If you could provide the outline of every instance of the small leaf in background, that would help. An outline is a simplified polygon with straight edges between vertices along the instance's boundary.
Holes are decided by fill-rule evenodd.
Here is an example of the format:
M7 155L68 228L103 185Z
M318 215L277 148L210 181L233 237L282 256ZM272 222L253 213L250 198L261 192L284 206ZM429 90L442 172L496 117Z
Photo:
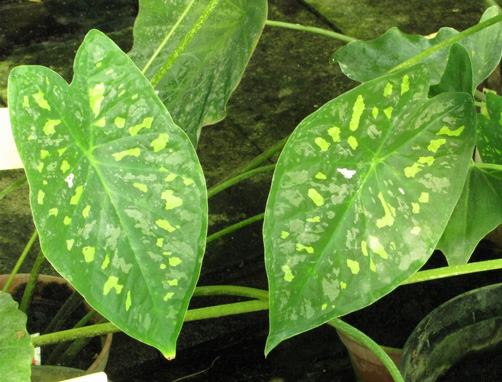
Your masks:
M332 60L338 62L345 75L354 80L364 82L379 77L403 62L410 58L458 33L455 29L447 28L441 28L435 37L430 39L417 35L411 35L401 32L396 28L392 28L383 35L371 41L354 41L341 48L334 53ZM502 56L502 23L500 22L458 41L465 47L471 58L473 70L473 81L475 86L479 85L482 81L488 77L498 64ZM439 83L446 66L449 48L445 48L425 58L422 62L428 65L431 76L431 85ZM482 22L498 15L500 11L496 5L487 9L480 20Z
M3 381L30 382L31 366L34 354L34 348L31 342L30 337L26 329L27 316L18 309L18 304L12 299L11 295L0 291L0 372Z
M17 67L12 71L9 82L9 102L13 132L28 177L32 211L44 253L55 269L73 285L93 307L126 333L157 348L167 357L174 357L175 346L188 304L199 276L207 228L207 197L204 177L193 146L186 135L174 122L149 83L126 54L101 32L94 30L88 33L77 54L74 67L75 77L70 86L59 75L44 67L32 66Z
M265 258L270 287L270 333L266 348L267 352L285 339L318 326L334 318L367 306L391 291L417 271L432 253L461 193L474 146L476 116L472 98L466 93L444 93L427 101L429 77L426 65L418 65L395 74L370 81L331 101L302 121L291 136L280 157L275 171L265 215L264 230Z
M430 97L446 92L465 92L472 95L474 90L472 66L469 54L461 44L456 43L451 46L446 67L440 82L436 85L431 86L429 94Z
M196 145L199 129L203 126L216 123L224 119L226 103L238 84L261 34L267 15L267 0L222 0L166 75L156 87L159 96L177 124L187 133L194 145ZM189 1L140 0L140 9L134 28L134 46L129 54L138 67L142 69L188 6ZM206 5L208 1L196 1L183 20L177 27L164 47L145 74L150 79L168 58L195 22Z
M479 163L472 163L461 197L458 202L442 237L437 247L444 253L450 265L459 265L467 263L478 243L490 232L502 223L502 169L488 168ZM478 114L477 148L484 163L502 165L502 97L488 92L486 102L489 118L482 114Z

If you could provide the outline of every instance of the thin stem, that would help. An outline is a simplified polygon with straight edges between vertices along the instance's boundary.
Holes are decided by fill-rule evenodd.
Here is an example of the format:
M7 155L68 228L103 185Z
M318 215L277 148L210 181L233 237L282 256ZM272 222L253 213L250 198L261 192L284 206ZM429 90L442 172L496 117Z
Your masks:
M36 230L35 230L25 247L23 251L13 269L9 277L2 290L4 292L6 292L10 286L15 276L18 272L26 257L36 239L37 239L38 235L38 231Z
M61 327L71 315L83 302L83 297L75 290L66 300L59 310L53 318L47 327L44 333L49 333L53 332L58 331Z
M498 3L494 0L485 0L485 2L489 8L491 6L496 6L500 9L501 8Z
M202 296L223 295L227 295L245 297L268 301L269 295L268 291L254 288L238 286L228 285L218 285L214 286L203 286L195 288L194 296Z
M455 266L449 266L428 270L420 271L401 284L402 285L434 280L455 276L491 270L502 269L502 259L498 259L494 260L490 260L471 263Z
M369 337L365 334L354 327L346 323L340 319L334 319L330 321L329 320L328 324L354 338L360 342L376 355L385 366L393 378L395 382L405 382L399 371L396 365L383 349L375 342Z
M460 40L492 25L498 22L502 21L502 15L499 15L469 28L439 43L425 50L413 57L403 62L387 72L386 74L390 74L395 73L411 66L418 63L427 57L440 50L447 47Z
M250 170L254 169L267 160L283 148L289 138L289 135L280 141L275 144L264 152L256 157L252 160L243 166L233 171L230 175L219 182L211 188L216 188L221 184L232 178Z
M190 42L200 29L218 4L220 0L211 0L202 13L182 40L175 49L171 55L162 66L155 74L150 82L154 88L165 75L181 54L186 48Z
M495 170L502 171L502 166L501 164L485 163L481 162L477 162L473 165L479 169L484 170Z
M222 230L215 233L207 237L206 242L207 243L208 243L214 240L232 232L244 227L245 226L251 224L264 218L264 213L262 213L257 215L239 222Z
M27 313L29 306L31 302L37 281L40 270L40 268L44 261L45 257L42 251L40 251L35 261L24 291L22 299L20 305L19 309L25 313Z
M195 1L196 0L191 0L191 1L187 6L183 12L180 17L161 43L157 49L146 64L142 70L142 73L145 74L148 69L151 65L157 56L171 37L183 20L193 5Z
M258 300L239 302L235 303L215 306L211 307L188 310L184 322L206 319L264 310L268 310L268 301ZM103 323L90 326L53 333L31 338L32 342L35 347L43 346L76 339L81 338L98 336L109 333L121 332L121 330L111 323Z
M322 35L330 37L347 43L353 41L357 40L357 39L349 36L328 30L316 27L306 26L299 24L295 24L284 22L279 21L267 20L265 24L266 25L274 27L278 27L308 32Z
M23 184L27 180L26 175L24 175L19 178L12 184L5 189L0 192L0 200L16 189Z
M276 164L272 164L270 165L264 166L242 173L234 177L216 185L212 187L208 190L208 198L213 196L231 186L243 180L251 177L259 173L270 171L274 171Z

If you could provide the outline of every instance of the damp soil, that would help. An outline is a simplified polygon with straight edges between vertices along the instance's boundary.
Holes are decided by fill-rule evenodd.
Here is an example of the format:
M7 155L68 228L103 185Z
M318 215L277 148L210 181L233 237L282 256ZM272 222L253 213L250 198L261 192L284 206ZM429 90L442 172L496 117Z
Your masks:
M44 334L46 329L65 302L74 293L68 287L55 282L43 283L38 282L34 292L34 296L30 304L28 311L27 329L30 334L37 333ZM99 338L91 338L82 350L78 352L77 356L67 362L61 363L57 361L51 364L77 368L85 371L95 360L101 350L101 342ZM65 320L59 330L71 329L78 321L89 312L85 307L82 298L82 303L75 308L67 320ZM45 346L41 348L42 365L47 364L44 360L48 358L57 345ZM14 300L20 303L23 295L26 284L21 284L16 288L12 294ZM72 344L68 341L67 346Z

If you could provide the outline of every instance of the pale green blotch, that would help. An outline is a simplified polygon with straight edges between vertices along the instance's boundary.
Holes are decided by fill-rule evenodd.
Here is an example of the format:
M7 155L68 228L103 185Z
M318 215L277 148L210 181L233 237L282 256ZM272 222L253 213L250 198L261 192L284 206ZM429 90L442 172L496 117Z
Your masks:
M163 219L159 219L155 221L155 223L158 227L163 229L169 232L171 232L175 231L175 229L167 220Z
M88 246L87 246L82 249L82 252L84 256L85 262L90 263L88 262L92 262L94 260L94 256L96 251L94 247Z
M133 156L138 157L140 154L140 148L138 147L137 147L130 149L126 150L116 153L112 154L116 161L120 161L121 160L126 156Z
M393 86L393 84L389 82L386 85L385 90L384 88L383 96L387 97L388 96L392 94Z
M383 196L382 192L378 193L378 197L383 207L385 216L380 219L377 220L376 224L378 228L381 228L385 226L392 226L394 222L394 216L396 216L396 212L394 207L387 203L386 202Z
M343 289L341 290L346 289L347 285L345 282L341 281L340 282L340 288Z
M173 286L177 286L178 284L178 279L171 279L173 280L169 280L167 281L168 285Z
M83 186L78 186L75 190L75 192L74 197L73 195L70 201L70 204L73 205L77 205L80 199L81 195L83 191Z
M316 144L316 145L320 147L321 151L327 151L331 143L327 142L324 138L320 137L316 137L314 141Z
M412 166L408 167L405 168L404 171L405 176L409 178L415 177L415 176L418 172L422 171L421 166L419 163L414 163Z
M93 88L89 89L89 101L91 109L94 113L94 117L96 118L100 112L101 104L104 98L104 92L105 88L104 83L99 83Z
M311 188L308 191L308 195L311 200L318 206L320 206L324 205L324 199L315 189Z
M164 296L163 300L166 301L170 299L174 296L174 293L173 292L169 292Z
M60 170L61 170L63 174L70 169L70 167L69 163L65 160L63 160L62 165L61 163Z
M384 259L388 259L388 255L383 246L380 242L378 238L373 236L370 236L370 242L369 244L372 251Z
M379 109L377 107L373 107L372 112L373 117L376 119L378 117L379 113Z
M182 263L182 260L180 258L176 257L170 257L169 260L169 265L173 267L175 267Z
M58 208L53 208L49 210L49 216L51 216L52 215L57 217L58 213Z
M327 177L324 173L320 172L318 172L315 176L316 179L323 180L327 179Z
M161 133L163 134L159 134L159 137L151 142L151 146L154 148L154 152L157 152L165 148L168 141L169 141L169 137L167 133Z
M347 259L347 265L350 269L353 274L358 274L360 270L360 266L359 262L349 259Z
M384 113L389 120L390 120L392 115L393 109L392 105L391 107L387 107L389 108L384 109Z
M455 130L451 130L448 126L444 126L435 134L438 135L457 136L458 136L462 133L465 128L465 126L462 126Z
M102 62L98 62L94 65L98 68L102 66Z
M288 265L283 265L281 268L281 269L284 273L284 280L288 282L291 282L294 278L294 277L290 268Z
M422 192L419 198L419 202L424 203L428 203L429 201L429 193L425 192Z
M411 231L412 234L417 235L421 232L421 228L417 226L415 226Z
M356 150L357 146L358 148L358 143L356 138L353 136L349 136L347 140L347 142L353 150Z
M361 240L361 250L363 254L363 255L367 257L368 256L367 243L367 242L363 240L362 242Z
M164 240L164 238L157 238L156 245L157 247L162 248Z
M84 218L85 219L87 218L90 211L91 206L89 205L87 205L82 211L82 215Z
M320 216L316 216L312 218L307 218L306 221L309 222L320 222Z
M361 116L365 107L364 99L362 95L358 95L358 96L353 107L353 113L351 118L349 127L351 131L355 131L358 129Z
M101 267L102 270L106 269L110 262L110 260L108 254L106 254L102 264Z
M323 304L322 304L321 308L323 311L327 308L327 304L325 303Z
M69 239L71 240L66 240L67 248L67 249L69 252L72 248L74 244L75 239L74 241L74 239Z
M338 142L342 141L341 140L340 134L341 130L339 127L335 126L333 126L327 130L328 133L331 137L334 143Z
M39 190L37 196L37 203L41 205L43 205L43 202L45 194L42 190Z
M135 95L131 96L132 101L133 100L137 98L138 96L138 94L133 94Z
M43 172L42 171L44 167L44 163L42 162L40 162L37 167L37 169L39 172Z
M434 153L436 153L439 148L446 143L446 140L444 139L439 139L435 140L431 140L427 148L430 151Z
M190 178L183 178L183 182L185 186L188 186L194 183L194 180Z
M105 283L103 289L103 294L104 296L108 295L111 290L115 289L116 294L120 294L122 290L123 286L118 283L119 279L115 276L109 276L109 277Z
M58 149L58 153L59 157L61 157L63 153L67 150L67 147L60 149Z
M418 163L423 164L428 164L426 165L430 166L434 163L435 159L433 156L427 156L425 157L419 157L418 162Z
M410 203L412 204L412 212L416 214L420 212L420 204L415 202Z
M49 151L41 149L43 150L40 151L40 155L41 159L45 159L50 154Z
M26 108L29 108L30 107L29 98L26 96L24 96L23 99L22 106Z
M125 119L117 116L114 120L114 123L116 127L120 129L124 127L125 123Z
M314 253L314 249L313 247L305 246L299 243L297 243L296 246L296 250L298 251L305 250L310 254Z
M165 209L168 210L173 209L182 205L184 201L180 198L176 196L174 196L174 194L172 190L167 190L162 193L161 198L162 199L166 200Z
M138 134L142 129L147 128L145 129L150 129L153 121L153 117L146 117L141 124L135 125L129 128L129 132L131 136L134 136Z
M127 312L128 311L132 304L131 296L131 292L129 291L128 290L125 304L125 308Z
M370 259L370 269L372 272L376 272L376 266L373 261L373 259Z
M70 224L72 219L70 217L66 216L65 217L63 221L64 226L65 225L69 225Z
M49 111L51 110L51 108L47 101L46 101L44 97L46 96L44 94L40 89L39 92L35 94L32 95L33 98L40 108L45 109Z
M166 264L160 264L160 266L159 266L161 270L163 270L167 268Z
M133 183L133 186L143 192L147 192L148 190L148 189L147 185L139 183Z
M177 178L178 175L176 174L170 174L165 178L165 182L166 181L170 182L176 178Z
M405 75L402 80L401 85L401 95L409 91L410 87L409 76L407 75Z
M281 239L285 239L289 236L289 232L285 231L281 231Z
M100 127L104 127L106 125L106 121L105 117L103 117L98 120L98 121L94 123L95 126Z
M55 119L48 119L45 124L43 128L45 135L50 135L54 133L55 131L55 126L59 125L61 122L61 120Z
M45 180L43 180L43 185L47 185L49 183Z

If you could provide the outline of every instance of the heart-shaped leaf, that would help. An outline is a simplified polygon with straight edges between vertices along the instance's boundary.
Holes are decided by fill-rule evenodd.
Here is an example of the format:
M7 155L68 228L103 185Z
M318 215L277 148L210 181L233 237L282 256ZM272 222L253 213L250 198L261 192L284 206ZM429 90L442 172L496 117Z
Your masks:
M30 382L31 364L33 358L34 350L30 337L26 329L27 316L18 309L18 304L12 299L11 295L0 291L0 372L4 381Z
M172 115L174 120L188 135L195 145L199 129L203 126L216 123L224 119L226 103L238 84L261 34L267 15L267 0L221 0L210 16L156 88L160 98ZM170 32L170 37L146 72L148 79L152 77L172 53L196 21L208 2L196 0L192 7L188 7L190 1L140 0L140 9L134 28L134 45L129 55L141 70Z
M426 66L419 65L401 72L370 81L331 101L301 122L290 138L277 163L265 214L264 237L267 270L270 286L270 332L266 349L267 353L282 340L325 323L331 319L367 306L395 288L420 268L432 253L461 193L474 145L476 116L472 98L464 93L444 93L427 101L429 78Z
M396 28L392 28L383 35L372 41L355 41L348 44L334 53L332 60L338 62L343 72L350 78L360 82L364 82L379 77L403 62L410 58L458 33L455 29L447 28L441 28L435 37L430 39L422 36L403 33ZM502 54L502 22L497 23L459 41L465 47L471 58L473 69L473 79L475 86L479 84L491 74L500 61ZM428 65L431 75L431 84L439 83L446 66L449 48L444 48L422 60ZM500 14L500 11L496 5L487 9L479 22L485 21Z
M74 81L69 86L59 75L44 67L28 66L14 68L9 79L9 102L13 132L30 184L31 204L43 251L59 273L69 281L91 305L127 334L156 347L167 357L174 357L176 340L182 325L185 313L199 275L207 227L207 202L205 182L194 148L185 133L176 125L148 82L127 55L102 33L94 30L88 33L76 56Z
M474 90L472 65L469 54L461 44L456 43L451 46L448 57L448 61L440 82L436 85L431 86L429 94L431 97L444 92L464 92L472 94Z
M477 149L484 163L472 163L463 192L458 202L442 237L437 247L444 253L450 265L459 265L467 263L479 241L500 224L502 223L502 97L489 93L486 99L486 104L489 117L478 113Z

